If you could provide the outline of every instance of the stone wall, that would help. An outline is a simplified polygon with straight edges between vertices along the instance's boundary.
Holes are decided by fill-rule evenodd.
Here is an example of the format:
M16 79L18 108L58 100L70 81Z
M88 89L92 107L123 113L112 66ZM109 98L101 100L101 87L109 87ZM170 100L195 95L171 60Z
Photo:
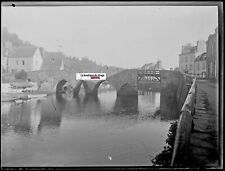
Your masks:
M190 136L192 128L193 118L194 108L195 104L196 84L196 79L195 79L192 84L184 103L182 106L182 108L180 111L180 117L178 123L176 134L172 158L171 162L171 166L178 166L180 167L187 166L188 158L189 155L188 148L190 141Z
M161 73L161 95L162 93L163 97L170 98L174 100L176 100L179 110L181 109L184 103L186 98L192 82L192 78L190 77L185 76L185 75L178 71L170 71L162 70Z

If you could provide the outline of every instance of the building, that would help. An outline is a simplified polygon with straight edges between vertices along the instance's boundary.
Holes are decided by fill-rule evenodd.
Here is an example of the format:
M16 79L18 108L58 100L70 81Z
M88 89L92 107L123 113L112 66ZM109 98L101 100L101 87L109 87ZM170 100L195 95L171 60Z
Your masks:
M43 59L40 52L39 48L31 46L26 46L28 47L20 47L13 50L12 54L9 55L8 62L9 71L13 72L22 70L29 71L35 71L40 70L41 67L43 62Z
M217 73L218 67L218 28L216 28L214 34L210 34L207 41L207 54L206 52L207 60L207 74L209 78L218 78L218 71Z
M13 51L13 49L12 42L8 41L4 44L5 45L1 44L1 50L2 48L1 53L1 67L2 71L8 71L8 59L11 54Z
M149 64L145 64L140 68L143 70L154 70L155 68L155 64L153 63L147 63Z
M162 63L159 59L156 63L148 63L142 66L141 69L144 70L163 70Z
M179 68L181 72L190 73L194 73L194 62L196 50L196 47L191 45L190 43L187 44L182 46L182 51L180 55L179 53Z
M44 58L43 56L44 61L43 59L43 64L41 68L41 70L49 71L60 70L64 70L64 63L63 59L66 57L62 54L64 53L58 52L49 52L45 51L43 52Z
M180 55L179 53L179 70L186 73L193 74L194 76L195 72L195 58L201 54L205 52L206 52L206 45L205 41L201 40L197 41L197 46L193 46L189 43L185 45L182 46L182 50Z
M7 70L7 57L2 54L1 55L1 70L4 72L8 71Z
M206 65L207 56L206 58L206 52L202 53L201 55L197 56L197 58L195 60L195 74L198 78L199 77L205 78L207 76Z

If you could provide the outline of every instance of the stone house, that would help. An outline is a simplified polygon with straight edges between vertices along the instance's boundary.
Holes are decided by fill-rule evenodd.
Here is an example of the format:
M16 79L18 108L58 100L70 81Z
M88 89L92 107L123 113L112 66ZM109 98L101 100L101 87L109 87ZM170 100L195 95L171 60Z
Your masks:
M195 60L195 74L198 78L199 77L205 78L207 76L206 65L207 58L206 56L206 52L198 56L197 57Z
M201 40L197 41L197 46L193 46L189 43L185 45L182 46L181 54L179 54L179 68L181 72L184 72L195 75L195 58L201 54L205 52L206 52L206 45L205 41Z
M214 34L209 35L207 42L207 54L206 52L207 58L207 74L209 78L218 78L218 71L217 73L218 67L218 28L216 28Z
M31 46L27 47L21 47L14 49L11 55L9 55L8 62L9 71L13 72L22 70L29 71L36 71L40 70L43 62L43 59L40 52L39 48Z

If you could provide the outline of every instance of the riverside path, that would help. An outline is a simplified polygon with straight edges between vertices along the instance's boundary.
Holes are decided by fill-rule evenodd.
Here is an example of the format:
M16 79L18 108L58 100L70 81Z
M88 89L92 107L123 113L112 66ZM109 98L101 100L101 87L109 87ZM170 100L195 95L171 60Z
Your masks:
M219 167L220 163L219 160L220 156L219 141L219 126L218 103L218 85L216 82L208 80L197 80L197 89L196 100L195 113L193 117L193 128L190 139L190 159L189 164L193 167Z

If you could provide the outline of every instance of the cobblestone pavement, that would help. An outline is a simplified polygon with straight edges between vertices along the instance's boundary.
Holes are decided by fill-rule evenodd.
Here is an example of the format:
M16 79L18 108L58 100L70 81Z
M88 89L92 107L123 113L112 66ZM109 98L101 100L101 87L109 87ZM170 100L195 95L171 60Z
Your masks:
M219 155L219 143L218 134L219 136L218 129L218 112L217 108L218 103L217 99L218 97L217 90L218 87L216 83L208 80L197 80L197 89L196 100L195 113L193 117L193 128L190 140L190 160L189 164L193 167L211 167L216 168L219 164L220 153Z

